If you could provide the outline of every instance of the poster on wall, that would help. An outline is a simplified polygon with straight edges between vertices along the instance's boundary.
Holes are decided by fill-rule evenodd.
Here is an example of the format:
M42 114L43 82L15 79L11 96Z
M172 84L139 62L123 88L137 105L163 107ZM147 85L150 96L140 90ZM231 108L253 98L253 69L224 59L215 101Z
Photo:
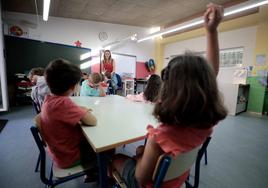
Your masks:
M28 28L18 25L8 25L8 34L13 36L20 37L28 38L29 37L29 33Z
M258 54L260 55L256 55L256 66L262 66L266 65L266 55L264 54Z

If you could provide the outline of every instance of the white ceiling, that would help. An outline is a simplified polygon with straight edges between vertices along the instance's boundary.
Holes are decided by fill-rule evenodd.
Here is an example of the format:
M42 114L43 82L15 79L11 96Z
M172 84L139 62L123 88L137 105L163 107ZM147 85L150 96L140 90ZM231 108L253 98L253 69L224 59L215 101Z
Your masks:
M128 25L147 27L158 26L163 26L192 16L202 12L206 9L206 5L210 2L218 3L222 5L235 2L241 2L241 0L229 1L231 0L51 0L50 11L49 15L51 16L68 18L88 20L101 22L114 23ZM18 12L29 13L36 14L35 0L6 0L2 2L4 10ZM43 0L36 0L39 14L42 14Z

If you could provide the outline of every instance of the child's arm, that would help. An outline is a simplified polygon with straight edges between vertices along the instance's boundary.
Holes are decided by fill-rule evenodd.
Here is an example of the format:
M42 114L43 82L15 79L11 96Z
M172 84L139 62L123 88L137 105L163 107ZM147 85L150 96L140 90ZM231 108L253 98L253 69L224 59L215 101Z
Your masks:
M85 115L81 118L81 123L82 121L83 125L88 125L95 126L97 122L97 120L95 116L91 113L92 111L91 109L87 109L87 111ZM84 108L83 106L82 108Z
M99 96L101 97L105 97L106 95L104 88L101 86L99 86L99 94L100 92Z
M219 52L218 35L217 28L222 19L223 15L223 10L222 6L217 5L210 3L207 7L207 9L204 15L205 26L207 33L207 59L209 63L211 63L216 75L218 74L219 70Z
M142 155L138 155L137 158L137 163L136 167L135 176L137 180L140 185L143 185L151 181L156 164L160 155L164 153L163 152L161 148L159 146L154 140L153 138L148 138L144 151L145 152L137 152Z

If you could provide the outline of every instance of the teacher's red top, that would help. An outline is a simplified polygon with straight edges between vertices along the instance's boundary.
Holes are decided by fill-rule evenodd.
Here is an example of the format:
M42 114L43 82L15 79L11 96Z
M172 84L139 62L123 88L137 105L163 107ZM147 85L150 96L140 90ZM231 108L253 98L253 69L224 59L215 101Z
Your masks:
M103 62L103 65L104 70L106 70L106 72L112 73L114 68L113 65L113 58L112 60L108 61L110 60L105 61L103 60L102 64Z

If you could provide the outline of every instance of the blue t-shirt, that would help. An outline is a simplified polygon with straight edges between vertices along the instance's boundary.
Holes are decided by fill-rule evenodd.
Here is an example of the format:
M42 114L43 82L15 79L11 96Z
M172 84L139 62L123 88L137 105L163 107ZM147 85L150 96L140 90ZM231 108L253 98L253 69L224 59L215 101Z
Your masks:
M84 80L82 83L80 91L80 96L100 96L100 92L98 88L93 88L89 86L88 80Z

